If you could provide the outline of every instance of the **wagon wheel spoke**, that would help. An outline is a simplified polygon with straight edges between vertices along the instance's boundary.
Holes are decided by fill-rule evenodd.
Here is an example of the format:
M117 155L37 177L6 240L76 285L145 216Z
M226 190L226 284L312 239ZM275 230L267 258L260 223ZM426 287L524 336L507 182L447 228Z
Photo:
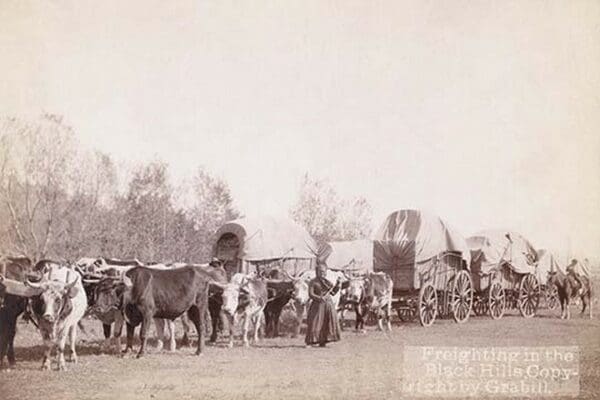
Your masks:
M501 283L495 282L489 287L489 308L490 316L494 319L498 319L502 317L504 313L506 301L504 288L503 290Z
M473 290L470 275L465 271L460 271L454 280L453 293L452 314L456 322L463 323L467 321L473 304Z
M547 305L547 306L550 310L554 310L558 305L558 292L557 287L553 284L551 284L549 290Z
M430 326L435 320L438 308L437 294L433 286L429 283L422 285L419 295L419 314L420 322L422 326Z
M519 310L522 316L526 318L530 318L534 316L538 308L540 290L539 285L535 276L531 274L527 274L522 278L519 290L518 303Z

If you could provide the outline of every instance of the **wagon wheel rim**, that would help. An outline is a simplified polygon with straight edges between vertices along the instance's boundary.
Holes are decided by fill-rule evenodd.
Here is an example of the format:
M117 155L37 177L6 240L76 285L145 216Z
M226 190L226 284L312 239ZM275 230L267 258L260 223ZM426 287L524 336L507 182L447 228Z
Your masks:
M427 327L432 325L437 315L438 309L438 303L437 294L434 288L431 284L425 284L421 289L419 295L419 317L421 325Z
M539 302L540 288L537 279L531 274L526 274L521 280L518 303L519 310L522 316L529 319L535 315Z
M492 319L501 319L505 311L506 298L504 290L500 282L495 282L490 286L489 293L489 303L488 301L489 312Z
M452 313L454 320L458 323L463 323L467 321L469 317L473 304L473 288L470 276L465 270L459 272L454 280L452 296Z
M558 292L558 288L553 284L552 283L549 287L548 302L547 307L548 305L548 309L553 310L557 308L559 304Z

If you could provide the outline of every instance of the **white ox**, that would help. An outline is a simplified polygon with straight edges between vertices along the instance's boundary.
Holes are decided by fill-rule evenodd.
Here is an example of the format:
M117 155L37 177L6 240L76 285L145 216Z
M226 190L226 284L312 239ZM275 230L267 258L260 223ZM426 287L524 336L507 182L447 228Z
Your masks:
M238 273L233 275L229 283L224 285L218 285L223 289L222 298L223 302L222 309L228 320L229 330L229 348L233 347L233 340L235 323L237 319L242 319L243 323L242 327L243 331L242 335L244 347L249 347L248 336L249 322L252 321L254 329L253 339L255 344L258 340L258 332L260 327L262 314L268 300L267 286L264 280Z
M37 322L46 348L41 369L50 369L50 355L53 347L57 346L57 356L58 370L65 370L64 346L68 335L70 344L70 361L77 362L77 356L75 346L77 334L77 324L83 316L86 310L87 304L86 294L82 285L80 275L74 271L57 263L48 261L42 261L44 274L41 282L34 283L27 281L27 286L31 287L32 305L34 316Z

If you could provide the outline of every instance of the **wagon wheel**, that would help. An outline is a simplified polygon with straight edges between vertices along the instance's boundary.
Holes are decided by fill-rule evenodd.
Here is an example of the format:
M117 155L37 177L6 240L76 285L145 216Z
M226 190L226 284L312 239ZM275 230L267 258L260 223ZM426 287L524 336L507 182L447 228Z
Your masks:
M521 280L519 290L518 307L522 316L526 318L530 318L534 316L537 310L538 305L539 305L540 289L538 282L535 276L531 274L526 274Z
M476 316L481 316L487 313L488 311L488 302L486 298L481 296L481 294L477 294L474 298L473 306L473 310Z
M553 310L557 308L559 304L558 290L556 286L557 285L551 284L547 287L546 295L547 307L549 310Z
M413 307L403 307L397 309L397 313L400 320L404 322L411 322L415 320L416 316L416 309Z
M489 289L488 300L488 306L490 315L492 319L500 319L503 315L505 311L506 299L504 290L501 283L497 281L493 282Z
M438 303L437 294L435 289L431 283L426 283L421 286L419 294L419 317L421 325L427 327L431 325L435 320L438 310Z
M473 289L470 276L464 269L457 274L454 280L451 297L452 301L451 305L453 318L458 323L463 323L468 320L473 304Z

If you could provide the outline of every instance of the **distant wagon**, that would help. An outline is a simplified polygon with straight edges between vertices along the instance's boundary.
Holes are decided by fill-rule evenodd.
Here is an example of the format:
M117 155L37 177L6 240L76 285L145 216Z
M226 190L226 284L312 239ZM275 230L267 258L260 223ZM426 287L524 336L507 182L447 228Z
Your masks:
M538 249L537 252L538 256L537 271L537 276L540 283L542 296L541 297L544 301L546 308L553 310L557 308L559 304L558 290L555 284L548 284L548 277L550 272L557 271L561 269L554 255L546 249Z
M506 309L518 309L523 317L530 318L536 314L539 304L541 288L537 270L538 254L530 242L518 233L502 230L488 230L467 239L471 252L471 272L475 292L474 311L476 315L483 315L487 313L494 319L500 319L504 314Z
M305 229L290 219L266 216L264 217L247 217L230 221L221 226L216 233L213 255L223 261L230 278L236 272L264 274L274 268L279 268L291 275L296 276L304 271L314 268L317 245Z
M373 247L373 270L387 272L394 282L393 305L401 320L412 320L418 316L421 326L430 326L438 316L445 317L452 316L458 324L467 321L471 311L473 300L473 287L469 271L470 253L464 237L437 216L416 210L401 210L390 214L375 235Z
M343 273L362 275L373 271L373 240L363 239L362 240L342 241L333 241L326 244L329 249L326 260L329 269L345 272Z

